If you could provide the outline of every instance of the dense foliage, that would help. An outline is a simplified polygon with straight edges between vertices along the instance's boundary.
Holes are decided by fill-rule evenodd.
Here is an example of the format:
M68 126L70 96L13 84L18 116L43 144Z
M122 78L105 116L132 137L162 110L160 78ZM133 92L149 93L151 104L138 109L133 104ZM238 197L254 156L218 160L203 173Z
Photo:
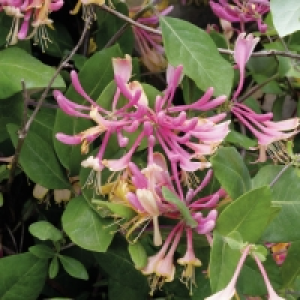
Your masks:
M299 138L300 108L298 104L300 76L298 62L300 58L300 3L296 0L254 0L166 1L128 1L80 0L76 3L59 0L0 0L0 291L0 298L4 300L51 299L107 299L111 300L172 299L212 300L241 299L297 299L300 292L300 231Z

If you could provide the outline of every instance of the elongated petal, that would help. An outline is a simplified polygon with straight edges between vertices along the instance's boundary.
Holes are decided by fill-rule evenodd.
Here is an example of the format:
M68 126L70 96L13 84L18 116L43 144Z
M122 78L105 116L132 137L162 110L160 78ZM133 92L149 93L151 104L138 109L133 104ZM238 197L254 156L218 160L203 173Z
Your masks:
M115 76L118 76L124 83L128 83L129 79L131 78L132 72L132 57L127 54L124 59L122 58L113 58L112 60L113 68Z
M72 145L79 144L82 142L82 136L80 135L72 135L74 136L67 135L63 133L58 133L57 132L56 137L61 143Z

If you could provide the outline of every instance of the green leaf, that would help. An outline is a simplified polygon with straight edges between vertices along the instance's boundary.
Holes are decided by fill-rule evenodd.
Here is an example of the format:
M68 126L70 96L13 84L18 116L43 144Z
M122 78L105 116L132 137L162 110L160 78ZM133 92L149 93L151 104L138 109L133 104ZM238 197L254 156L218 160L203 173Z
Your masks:
M195 281L197 285L194 287L193 288L192 292L191 299L194 300L206 299L206 297L209 297L212 293L209 279L203 270L197 268L195 271Z
M131 219L132 218L136 215L135 211L130 208L125 206L121 204L104 201L96 199L92 199L91 203L95 204L96 207L100 209L103 208L107 208L110 212L110 216L111 214L111 212L118 216L119 217L127 219ZM100 214L102 213L101 211Z
M219 53L215 44L209 35L203 30L195 26L188 22L178 19L167 17L160 17L160 22L165 50L169 63L174 66L183 65L185 74L195 81L196 85L201 89L205 91L210 87L214 87L214 95L229 95L232 87L233 79L233 68Z
M0 142L4 141L5 139L9 138L9 134L8 134L6 125L10 123L13 123L19 125L21 124L23 116L23 112L24 106L23 101L23 97L20 93L8 98L0 100Z
M300 245L300 241L296 241L292 243L287 252L287 255L283 264L281 268L281 270L283 281L283 286L287 288L292 288L297 277L300 273L300 264L299 257Z
M272 187L272 205L277 208L281 208L280 212L277 214L267 228L263 235L263 240L270 242L290 242L300 240L300 231L294 229L300 227L300 191L299 178L296 171L297 169L290 167L281 176ZM282 169L282 166L273 166L266 166L260 169L258 173L253 180L253 186L256 187L268 184L270 184Z
M42 289L43 289L47 273L47 261L43 259L38 258L32 254L28 253L24 253L5 257L0 259L0 272L1 276L0 287L0 300L33 300L37 299Z
M261 296L267 294L267 291L265 283L259 270L256 263L252 257L248 257L245 262L238 278L237 285L237 290L240 294L244 294L254 296ZM281 280L279 269L271 256L268 256L268 259L263 263L264 267L274 289L280 288L280 284Z
M128 246L128 250L132 260L134 262L136 270L137 269L141 269L146 266L147 260L147 254L145 249L141 243L140 242L136 242L134 243L129 243Z
M53 129L55 118L56 113L54 109L50 109L42 108L35 117L31 125L30 130L41 137L48 143L53 146Z
M122 300L136 300L147 299L147 293L146 293L138 287L133 288L129 286L124 286L123 282L121 281L117 281L113 278L109 277L108 282L108 299L113 300L118 300L120 299L120 295L122 295Z
M3 195L0 191L0 207L2 207L4 202Z
M48 273L50 279L54 279L57 275L59 270L59 264L57 256L54 256L52 260L51 261L49 268Z
M39 244L37 245L32 246L29 248L29 252L33 254L39 258L43 259L47 259L51 258L55 255L55 251L51 248L45 245Z
M271 192L268 186L266 186L261 188L255 189L248 192L238 198L225 208L217 220L215 231L218 231L222 236L227 236L235 232L239 232L245 242L255 243L260 238L268 223L270 215L271 196Z
M60 230L59 230L54 226L50 223L46 221L40 221L34 223L29 226L29 232L34 236L41 240L47 240L58 241L62 239L64 237L63 236Z
M116 238L106 253L95 253L94 255L98 264L109 276L115 283L119 283L133 290L137 293L141 294L140 299L147 299L147 295L149 290L147 279L140 271L136 270L128 254L127 247L127 243L123 240Z
M142 86L148 99L148 106L153 109L155 108L156 98L159 94L161 97L162 93L161 92L156 89L156 88L151 85L143 83Z
M231 197L233 199L235 199L246 192L251 188L251 180L250 175L246 166L242 158L235 148L231 147L221 147L217 152L211 159L211 161L215 175L222 186Z
M187 225L193 228L194 228L197 226L197 222L195 221L191 215L189 210L183 201L180 200L175 194L165 187L162 187L162 192L163 196L166 201L170 202L175 205L180 212Z
M73 242L79 246L85 249L98 252L105 252L110 244L114 235L115 229L116 231L116 226L112 226L106 227L107 225L111 225L109 221L100 218L98 214L90 207L86 200L82 197L78 197L71 200L63 214L62 219L63 228Z
M300 30L300 4L298 0L286 0L284 3L280 0L271 0L270 5L270 9L272 14L274 27L275 27L280 37L283 37L292 33L296 31Z
M99 49L102 49L111 39L119 30L127 22L114 15L108 14L106 13L101 19L97 19L97 23L101 22L101 27L97 30L96 37L96 42ZM123 53L131 54L133 50L134 44L134 36L132 26L127 26L126 30L122 34L118 39L117 42L121 49ZM128 15L128 7L126 3L119 2L115 2L114 5L116 10L124 15ZM101 21L105 18L103 22Z
M241 249L245 246L245 242L244 244L241 234L237 231L232 231L230 234L225 237L224 238L224 239L229 246L233 249Z
M268 253L268 252L267 248L261 245L256 245L254 249L252 249L252 254L256 255L261 261L265 261L267 257Z
M248 150L251 146L252 147L256 146L257 142L242 134L232 129L231 129L228 135L226 136L225 141L244 148Z
M89 277L85 267L84 266L81 262L73 258L63 255L59 255L60 262L61 262L66 272L73 277L84 280L87 280Z
M47 188L52 189L60 189L69 188L70 184L59 163L57 159L53 150L52 146L47 143L48 142L33 132L29 131L25 139L19 159L20 164L28 177L33 181ZM17 138L18 126L12 124L8 124L7 128L13 143L16 148L17 142Z
M85 63L78 75L83 88L90 97L96 101L104 89L113 79L112 58L122 56L119 46L115 46L96 53L89 59ZM81 156L80 145L65 145L54 138L54 147L57 155L62 164L69 170L71 175L79 175L80 163L85 157ZM54 126L54 133L61 132L65 134L74 135L92 126L94 123L88 120L67 115L62 111L58 109ZM85 104L89 105L75 90L71 84L65 96L72 101L81 104Z
M27 90L33 89L44 88L48 86L49 82L55 73L55 69L45 65L23 50L15 47L13 47L0 51L0 80L1 84L0 89L0 100L11 96L16 93L21 91L22 89L21 81L24 80ZM65 84L60 74L54 81L52 88L64 88Z
M218 233L214 231L213 240L213 244L210 257L209 271L210 277L211 288L213 293L214 293L226 287L232 277L235 270L238 262L241 256L240 250L232 249L222 238Z

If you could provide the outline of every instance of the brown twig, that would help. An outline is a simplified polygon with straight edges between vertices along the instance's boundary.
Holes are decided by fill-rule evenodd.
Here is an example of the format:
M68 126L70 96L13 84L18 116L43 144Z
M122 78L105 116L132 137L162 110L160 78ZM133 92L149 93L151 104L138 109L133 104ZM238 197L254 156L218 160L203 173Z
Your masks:
M135 26L140 28L146 31L156 34L161 35L161 31L148 26L142 24L121 13L108 6L104 4L98 7L116 16L121 19L125 20L128 23Z
M244 95L239 98L238 98L237 102L241 103L242 102L244 101L257 91L270 82L278 77L279 75L277 72L276 74L269 78L265 81L253 87L244 94Z
M124 34L125 30L129 27L130 23L128 22L126 22L112 37L107 43L104 48L106 48L110 47L115 44L118 39ZM151 5L147 5L135 14L132 19L133 20L135 21L140 17L153 6Z
M260 51L254 52L252 53L251 57L261 57L278 56L287 57L300 60L300 54L296 54L289 51L268 50L262 50L264 51ZM233 55L234 53L234 51L232 50L220 48L218 48L219 53L224 54Z
M14 178L16 169L18 162L19 156L26 137L30 127L32 123L38 112L42 106L44 101L50 90L52 85L59 74L68 62L75 54L78 50L84 40L85 35L90 25L89 20L86 20L85 25L80 38L77 44L66 58L61 62L52 78L51 79L48 85L45 89L38 101L35 109L27 121L27 112L25 108L24 109L24 123L21 129L18 133L18 142L16 148L14 157L11 165L11 169L9 177L7 184L7 190L9 193ZM28 95L24 83L24 88L23 92L24 96L25 106L27 109L27 103L26 103ZM26 119L25 117L26 112Z

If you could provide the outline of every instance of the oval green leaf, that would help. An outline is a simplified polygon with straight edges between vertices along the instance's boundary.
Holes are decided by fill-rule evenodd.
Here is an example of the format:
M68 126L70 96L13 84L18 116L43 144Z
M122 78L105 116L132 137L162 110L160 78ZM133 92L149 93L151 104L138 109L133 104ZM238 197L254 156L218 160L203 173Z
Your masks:
M12 300L37 299L40 293L44 286L47 273L48 264L46 260L37 258L36 256L30 253L24 253L5 257L0 259L0 272L1 276L0 285L0 300Z
M296 229L300 227L300 190L299 179L296 168L290 167L285 171L272 187L272 205L277 208L280 208L280 212L276 214L274 218L265 231L263 237L264 240L270 242L291 242L300 240L300 231ZM273 166L269 165L261 168L253 180L253 186L258 187L262 185L270 184L283 168L283 166Z
M116 231L116 226L107 226L112 224L108 221L100 218L100 217L91 207L83 197L78 197L71 200L68 205L62 217L62 221L63 227L65 231L72 241L79 246L85 249L98 252L105 252L110 244L114 235L115 229Z
M168 17L160 17L160 23L166 55L170 64L174 66L183 65L185 74L191 78L201 90L205 91L210 87L214 87L214 95L229 95L232 87L234 71L231 65L220 55L214 42L209 35L205 31L190 23L182 20Z
M189 210L183 201L180 200L175 194L165 187L162 187L162 193L165 200L174 204L180 212L183 218L186 222L186 224L192 228L194 228L197 226L197 222L195 221L191 215Z
M50 189L59 189L70 188L70 184L65 174L54 153L52 145L48 143L43 138L31 131L27 135L25 139L19 159L21 165L26 174L32 181ZM7 128L13 143L16 148L18 140L17 134L19 127L13 124L8 124Z
M223 210L217 221L215 229L217 232L224 236L232 235L234 232L238 232L241 236L244 242L255 243L262 235L269 221L271 212L270 205L271 207L271 192L269 186L264 187L252 190L246 193L234 201Z
M82 263L75 259L64 255L59 255L60 262L61 262L66 272L73 277L84 280L86 280L90 277L89 276L87 272L86 269Z
M145 249L143 246L140 242L136 242L134 243L130 243L128 246L128 250L132 260L134 262L136 270L137 269L141 269L146 266L147 260L147 254Z
M29 232L34 236L41 240L48 240L57 241L63 238L61 231L60 231L50 223L46 221L41 221L33 223L29 227Z
M59 264L57 256L55 256L51 261L50 265L49 266L48 274L50 279L54 279L57 275L59 270Z
M215 175L222 186L231 197L233 199L235 199L246 192L251 188L251 180L250 175L246 166L242 158L235 148L231 147L223 147L219 148L215 155L211 159L211 161Z
M279 36L283 37L292 33L296 31L300 30L300 2L297 0L284 0L284 6L282 0L271 0L270 3L270 8L272 15L273 19L273 23L279 35Z
M0 99L4 99L11 96L16 93L21 91L22 89L21 81L24 80L27 90L34 89L43 88L47 87L56 70L55 69L43 64L25 51L15 47L11 47L13 48L8 48L0 52ZM54 81L52 88L64 88L65 84L60 74Z
M55 254L55 251L49 247L45 245L39 244L40 245L35 245L30 247L29 250L29 252L33 254L39 258L46 259L52 258Z

